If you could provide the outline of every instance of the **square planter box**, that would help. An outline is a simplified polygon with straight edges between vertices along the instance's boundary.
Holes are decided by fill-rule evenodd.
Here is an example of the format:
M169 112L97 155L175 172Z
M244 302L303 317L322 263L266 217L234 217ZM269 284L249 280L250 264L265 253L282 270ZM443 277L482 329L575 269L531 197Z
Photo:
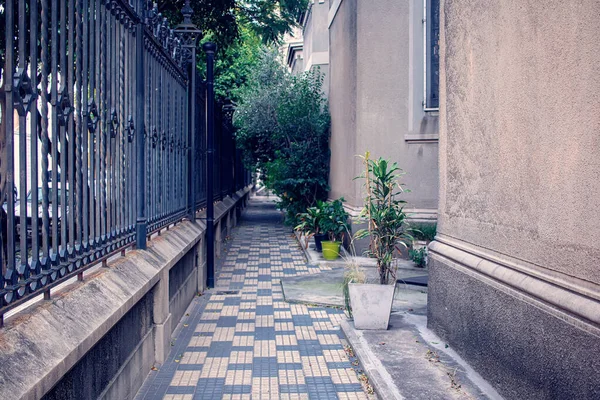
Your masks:
M355 328L362 330L386 330L388 327L392 306L395 288L395 285L365 284L349 283L349 292Z

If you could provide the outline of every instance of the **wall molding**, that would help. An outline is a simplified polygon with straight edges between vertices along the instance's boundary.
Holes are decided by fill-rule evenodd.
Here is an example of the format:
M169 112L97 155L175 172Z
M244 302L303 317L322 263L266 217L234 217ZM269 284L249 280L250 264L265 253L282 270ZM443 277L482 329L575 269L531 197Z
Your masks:
M329 63L329 52L326 51L322 52L312 52L308 59L305 67L305 71L310 71L313 66L326 65L330 64Z
M436 209L425 209L409 208L405 208L405 211L408 216L407 219L412 222L425 222L432 223L437 221L438 214ZM363 208L362 206L355 206L344 203L344 209L350 214L351 218L355 218L359 216ZM328 198L329 201L332 201L336 199Z
M335 18L343 0L334 0L334 1L329 10L328 17L328 28L330 28Z
M438 234L435 241L429 245L430 254L433 258L438 259L454 268L462 271L511 295L529 303L561 319L600 337L600 292L582 286L570 279L565 279L529 269L524 265L520 265L500 258L483 250L456 239L451 238L442 234Z
M422 134L419 133L415 134L405 134L403 139L407 142L412 143L437 143L439 140L439 134Z

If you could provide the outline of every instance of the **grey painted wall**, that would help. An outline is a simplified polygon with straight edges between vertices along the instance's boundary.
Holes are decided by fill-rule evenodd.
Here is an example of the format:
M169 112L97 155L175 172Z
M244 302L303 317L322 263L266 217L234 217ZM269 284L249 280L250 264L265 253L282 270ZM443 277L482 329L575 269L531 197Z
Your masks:
M304 33L303 32L305 43L310 41L310 52L327 52L329 48L328 21L328 13L329 9L328 4L316 1L312 4L310 14L305 24Z
M337 13L335 4L330 10L330 105L332 112L332 167L330 182L332 188L331 197L345 196L351 206L359 207L362 203L361 182L351 180L362 171L361 161L355 156L369 150L374 157L383 157L396 161L407 173L403 180L412 193L405 195L410 208L425 210L434 217L437 209L438 181L437 113L425 113L422 106L423 96L423 2L418 0L403 2L384 0L373 2L342 0ZM425 138L431 142L424 143Z
M313 32L312 23L313 19L312 12L312 6L305 19L303 26L302 34L303 40L303 49L304 53L307 57L312 53L313 49Z

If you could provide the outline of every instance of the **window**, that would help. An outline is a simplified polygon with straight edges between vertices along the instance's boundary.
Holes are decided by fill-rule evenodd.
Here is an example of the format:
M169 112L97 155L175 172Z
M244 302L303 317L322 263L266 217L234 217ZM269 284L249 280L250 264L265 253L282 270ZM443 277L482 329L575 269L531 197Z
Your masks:
M439 109L439 33L440 19L439 0L424 0L424 18L423 23L424 31L425 67L424 80L425 84L424 91L424 106L425 110L435 110Z

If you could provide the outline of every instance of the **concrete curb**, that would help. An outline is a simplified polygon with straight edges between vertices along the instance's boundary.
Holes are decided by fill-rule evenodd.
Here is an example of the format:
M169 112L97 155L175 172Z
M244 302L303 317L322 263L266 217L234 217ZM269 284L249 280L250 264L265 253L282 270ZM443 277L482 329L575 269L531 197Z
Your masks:
M347 320L342 320L340 324L341 329L353 350L376 393L381 400L405 400L398 388L394 383L392 378L381 363L369 348L360 331L356 330L351 322Z

